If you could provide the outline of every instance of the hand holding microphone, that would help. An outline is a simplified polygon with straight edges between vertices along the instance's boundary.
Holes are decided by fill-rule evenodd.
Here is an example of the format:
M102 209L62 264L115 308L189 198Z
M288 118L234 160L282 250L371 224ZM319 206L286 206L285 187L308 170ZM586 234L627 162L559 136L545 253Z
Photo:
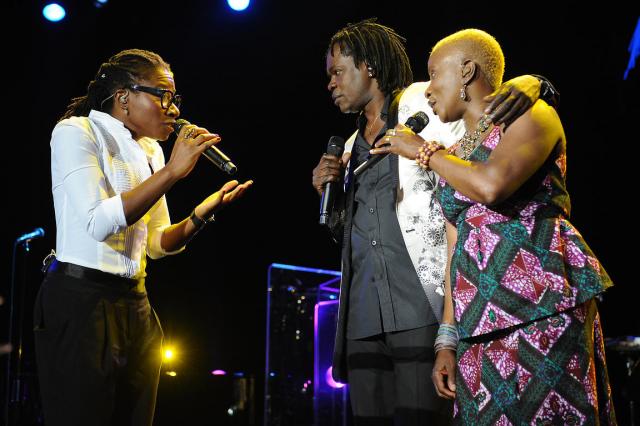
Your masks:
M387 130L384 137L379 140L370 151L371 156L382 157L390 153L392 153L412 160L415 159L419 152L419 148L423 145L424 139L403 125L398 125L396 128Z
M385 137L379 140L371 151L369 157L354 170L354 175L357 176L383 159L390 153L394 153L411 159L415 158L418 149L422 142L422 138L416 135L422 131L430 121L426 113L419 111L408 118L404 126L410 131L405 132L401 129L391 129L387 130ZM413 137L414 141L403 140L403 139L392 141L390 137L401 136ZM402 142L400 143L392 143L394 142Z
M222 140L218 134L209 133L206 129L193 125L187 126L181 126L174 144L169 158L166 163L165 167L176 179L182 179L191 173L200 157L208 147ZM171 125L175 128L175 123Z
M209 133L206 129L196 126L183 119L178 119L173 125L174 131L178 136L168 164L172 162L175 154L177 158L181 157L192 160L190 163L183 163L189 167L184 169L184 177L188 174L195 165L197 158L193 159L192 154L204 155L223 171L229 174L234 174L238 169L227 156L213 145L222 139L216 134ZM225 183L218 191L209 196L196 206L189 217L196 227L193 237L205 224L214 220L214 213L242 196L247 189L254 183L251 179L241 184L236 179ZM176 154L176 150L185 152Z
M221 170L230 175L237 173L237 168L225 154L212 144L219 142L220 137L218 135L210 134L214 137L207 139L202 143L207 143L207 147L202 154ZM191 124L186 120L179 118L173 126L176 134L179 134L182 128ZM185 132L185 139L193 135L192 129L190 129ZM210 143L207 142L216 138L218 138L218 140ZM198 134L196 137L200 136L202 134Z
M318 195L322 195L325 189L325 186L330 182L340 182L344 174L345 166L349 159L350 153L343 154L341 159L334 153L328 152L323 154L317 165L313 170L312 177L312 184ZM328 145L332 145L332 139L331 138Z
M328 181L324 187L322 193L319 224L323 225L327 225L333 209L335 193L339 188L336 188L337 184L332 181ZM326 154L322 159L327 159L326 156L330 156L340 158L344 150L345 141L342 137L332 136L329 141ZM337 167L338 174L342 174L342 165L338 159L338 169ZM335 173L330 172L330 176L334 179L336 178ZM315 170L314 172L314 179L315 177Z

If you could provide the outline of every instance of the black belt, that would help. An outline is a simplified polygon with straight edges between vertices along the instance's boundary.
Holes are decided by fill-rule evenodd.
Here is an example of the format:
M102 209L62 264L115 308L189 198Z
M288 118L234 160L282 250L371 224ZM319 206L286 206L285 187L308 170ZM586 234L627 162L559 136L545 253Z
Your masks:
M118 288L131 289L135 288L143 279L138 280L119 276L98 270L70 263L62 262L57 260L53 260L47 269L47 273L58 273L79 279L86 280Z

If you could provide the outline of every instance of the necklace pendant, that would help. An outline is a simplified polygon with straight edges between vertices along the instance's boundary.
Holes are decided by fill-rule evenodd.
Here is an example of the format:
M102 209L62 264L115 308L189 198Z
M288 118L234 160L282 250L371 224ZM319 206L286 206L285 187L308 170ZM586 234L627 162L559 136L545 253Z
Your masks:
M491 126L491 118L487 115L483 115L478 122L477 126L473 133L466 132L457 144L453 145L459 149L460 153L459 159L467 160L476 148L481 142L481 135Z

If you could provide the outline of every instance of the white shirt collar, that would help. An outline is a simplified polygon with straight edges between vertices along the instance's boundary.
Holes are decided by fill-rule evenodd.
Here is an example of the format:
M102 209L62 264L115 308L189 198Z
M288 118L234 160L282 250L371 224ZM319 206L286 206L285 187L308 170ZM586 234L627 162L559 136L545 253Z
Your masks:
M98 122L106 127L111 131L116 132L127 139L133 140L131 132L125 126L123 122L117 119L111 115L107 113L95 110L91 110L88 117L92 120Z

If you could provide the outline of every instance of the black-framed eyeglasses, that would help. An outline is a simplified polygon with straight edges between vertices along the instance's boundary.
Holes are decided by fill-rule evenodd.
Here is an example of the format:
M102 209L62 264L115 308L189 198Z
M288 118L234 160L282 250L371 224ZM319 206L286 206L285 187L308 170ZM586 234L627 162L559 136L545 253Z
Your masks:
M172 90L150 87L135 84L129 87L134 90L148 93L158 97L161 99L161 105L163 109L169 109L173 103L178 109L182 102L182 96L171 91Z

